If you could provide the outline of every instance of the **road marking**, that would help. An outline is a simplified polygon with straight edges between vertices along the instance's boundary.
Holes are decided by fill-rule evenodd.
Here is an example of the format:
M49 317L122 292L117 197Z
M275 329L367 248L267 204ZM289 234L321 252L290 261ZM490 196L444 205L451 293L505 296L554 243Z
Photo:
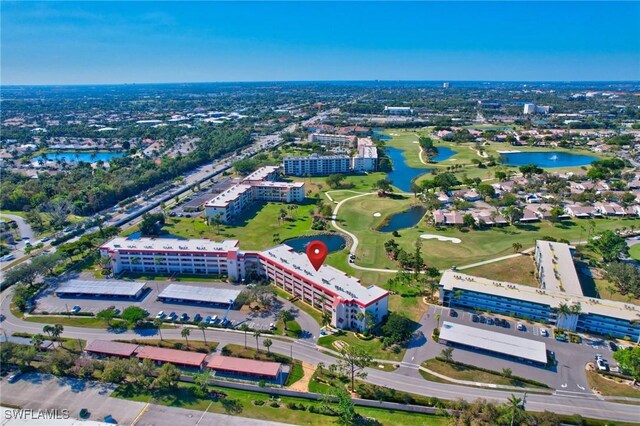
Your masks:
M202 415L198 421L196 422L195 426L197 426L202 420L205 415L208 411L208 410L213 403L214 402L213 399L204 411Z
M135 426L135 425L139 420L144 413L146 412L150 405L150 404L151 403L147 402L140 412L136 417L131 424L131 426Z
M582 390L585 390L585 388L578 384L577 383L577 387Z
M565 388L569 385L566 383L561 385L562 388Z

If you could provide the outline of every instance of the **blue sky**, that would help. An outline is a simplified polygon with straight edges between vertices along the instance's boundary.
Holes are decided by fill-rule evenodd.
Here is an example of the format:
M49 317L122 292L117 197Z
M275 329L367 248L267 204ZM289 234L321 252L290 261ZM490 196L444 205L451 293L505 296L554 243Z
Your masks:
M104 2L1 2L1 84L64 84L292 80L640 80L640 3L584 2L551 3L515 2L414 2L242 3Z

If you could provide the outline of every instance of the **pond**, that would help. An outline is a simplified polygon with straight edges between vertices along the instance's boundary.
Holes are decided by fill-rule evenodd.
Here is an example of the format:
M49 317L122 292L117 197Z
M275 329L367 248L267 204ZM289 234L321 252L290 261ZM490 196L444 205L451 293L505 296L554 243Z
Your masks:
M33 159L33 161L39 162L40 160L49 161L64 161L68 163L75 162L82 162L93 163L101 160L107 162L114 158L122 157L127 153L123 152L101 152L89 151L91 152L83 151L67 151L65 152L56 152L46 153Z
M424 206L416 205L405 211L391 215L389 219L377 230L381 232L390 232L397 231L401 229L411 228L417 225L427 212L427 210Z
M283 243L293 248L297 252L305 252L307 246L311 241L320 240L326 245L330 253L342 250L346 245L346 241L343 236L336 234L320 234L322 235L306 236L296 237L283 241Z
M392 162L393 170L386 175L392 181L393 185L405 192L411 192L411 184L418 177L431 171L429 168L416 168L408 165L403 154L404 150L392 147L386 147L385 150ZM456 154L457 152L447 147L438 147L438 155L434 159L436 162L445 160Z
M540 167L544 168L561 167L574 167L588 165L599 159L592 156L563 152L559 152L547 151L545 152L527 152L501 153L500 155L506 159L505 164L516 166L520 166L530 164L535 164Z

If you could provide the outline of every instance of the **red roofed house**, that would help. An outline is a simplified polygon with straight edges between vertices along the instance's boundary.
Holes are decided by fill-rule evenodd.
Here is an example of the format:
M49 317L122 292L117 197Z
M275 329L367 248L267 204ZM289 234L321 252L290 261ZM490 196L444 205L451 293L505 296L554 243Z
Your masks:
M271 362L224 356L214 356L208 363L207 367L215 372L216 376L235 378L249 380L268 380L279 384L283 384L286 378L287 374L283 372L282 364L277 362Z
M205 361L207 354L203 353L193 352L149 346L139 346L136 352L137 359L150 359L158 363L168 362L180 366L196 368L200 369Z

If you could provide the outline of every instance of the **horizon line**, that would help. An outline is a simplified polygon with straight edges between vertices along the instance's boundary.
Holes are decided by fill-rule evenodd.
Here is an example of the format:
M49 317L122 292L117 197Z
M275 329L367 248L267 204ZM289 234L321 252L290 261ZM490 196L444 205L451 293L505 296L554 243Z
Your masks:
M346 83L388 83L393 82L416 83L426 83L424 82L436 83L526 83L618 83L616 84L627 83L640 84L640 79L636 80L530 80L457 80L435 79L422 80L410 79L377 79L369 80L333 79L331 80L241 80L199 81L190 81L142 82L114 82L108 83L104 82L88 83L33 83L11 84L4 84L0 81L0 88L13 87L66 87L89 86L108 86L161 85L190 84L239 84L262 83L335 83L339 82Z

